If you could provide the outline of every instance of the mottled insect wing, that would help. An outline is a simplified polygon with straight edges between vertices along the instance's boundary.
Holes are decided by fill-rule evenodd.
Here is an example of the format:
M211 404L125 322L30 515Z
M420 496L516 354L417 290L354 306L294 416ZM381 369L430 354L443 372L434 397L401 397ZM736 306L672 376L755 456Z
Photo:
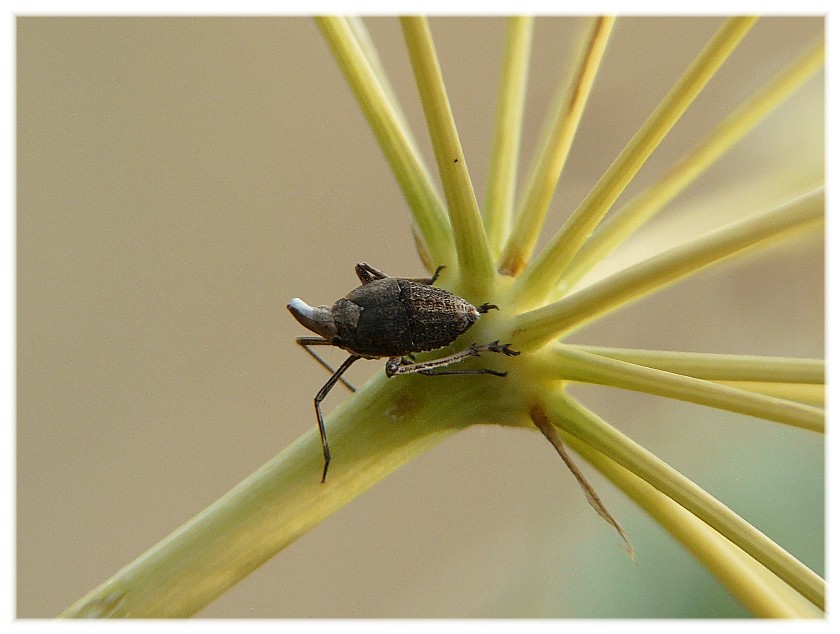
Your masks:
M415 351L428 351L437 349L448 345L475 323L479 317L478 312L472 305L461 298L447 291L423 284L407 280L400 280L400 300L405 309Z

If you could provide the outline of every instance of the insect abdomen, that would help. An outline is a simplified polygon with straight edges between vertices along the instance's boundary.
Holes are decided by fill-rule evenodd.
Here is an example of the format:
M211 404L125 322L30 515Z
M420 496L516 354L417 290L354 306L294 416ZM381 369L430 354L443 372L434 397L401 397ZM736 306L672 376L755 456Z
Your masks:
M448 345L469 328L478 318L478 311L470 304L461 298L445 290L400 278L400 300L405 309L409 328L414 346L414 351L418 352L434 350Z

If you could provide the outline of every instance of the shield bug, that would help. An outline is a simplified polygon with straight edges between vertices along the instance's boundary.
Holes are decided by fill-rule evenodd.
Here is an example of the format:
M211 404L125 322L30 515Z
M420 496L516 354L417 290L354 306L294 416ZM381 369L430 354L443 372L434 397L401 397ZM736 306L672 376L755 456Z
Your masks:
M320 404L339 380L353 392L353 387L342 378L342 374L358 359L389 358L384 369L389 378L399 374L419 373L426 375L457 374L484 374L504 376L508 373L489 369L445 369L452 365L485 352L495 352L514 357L520 353L497 341L485 344L473 344L461 351L435 360L416 362L412 356L416 353L437 350L448 345L465 332L479 319L480 315L498 307L492 304L473 305L455 294L433 286L443 266L439 267L431 278L393 278L365 263L358 263L355 269L361 285L330 306L310 306L298 298L291 299L287 307L298 322L319 336L297 338L296 342L333 374L313 399L324 453L324 467L321 481L325 482L331 458ZM335 371L309 346L334 346L346 350L350 355Z

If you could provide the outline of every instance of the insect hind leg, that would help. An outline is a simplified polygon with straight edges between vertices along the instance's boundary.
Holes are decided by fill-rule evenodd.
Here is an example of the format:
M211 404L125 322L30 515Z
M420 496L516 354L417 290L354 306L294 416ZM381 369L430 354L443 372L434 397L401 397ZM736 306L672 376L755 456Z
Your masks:
M445 370L442 369L473 357L479 356L483 352L495 352L510 356L518 356L519 352L510 349L510 344L500 344L498 340L487 344L473 344L464 350L439 359L420 362L414 362L404 357L391 357L386 364L386 374L389 378L395 375L417 373L428 375L457 374L489 374L497 376L506 376L507 372L484 369Z
M416 373L428 376L445 375L480 375L487 374L502 377L507 376L508 372L484 368L479 369L443 370L428 369L424 370L417 370Z

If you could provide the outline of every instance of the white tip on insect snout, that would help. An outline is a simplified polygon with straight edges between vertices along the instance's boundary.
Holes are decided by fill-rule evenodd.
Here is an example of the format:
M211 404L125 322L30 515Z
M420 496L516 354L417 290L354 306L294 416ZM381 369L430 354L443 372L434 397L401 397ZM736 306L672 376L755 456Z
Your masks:
M303 301L298 298L294 298L288 303L287 308L293 313L310 314L313 308L307 304Z
M311 329L310 323L314 321L319 321L318 309L309 305L305 302L298 298L293 298L287 305L288 310L292 313L295 318L306 327Z
M308 329L325 338L330 339L336 335L336 330L332 315L331 309L327 306L322 306L314 307L310 306L298 298L293 298L287 305L288 309L299 323Z

